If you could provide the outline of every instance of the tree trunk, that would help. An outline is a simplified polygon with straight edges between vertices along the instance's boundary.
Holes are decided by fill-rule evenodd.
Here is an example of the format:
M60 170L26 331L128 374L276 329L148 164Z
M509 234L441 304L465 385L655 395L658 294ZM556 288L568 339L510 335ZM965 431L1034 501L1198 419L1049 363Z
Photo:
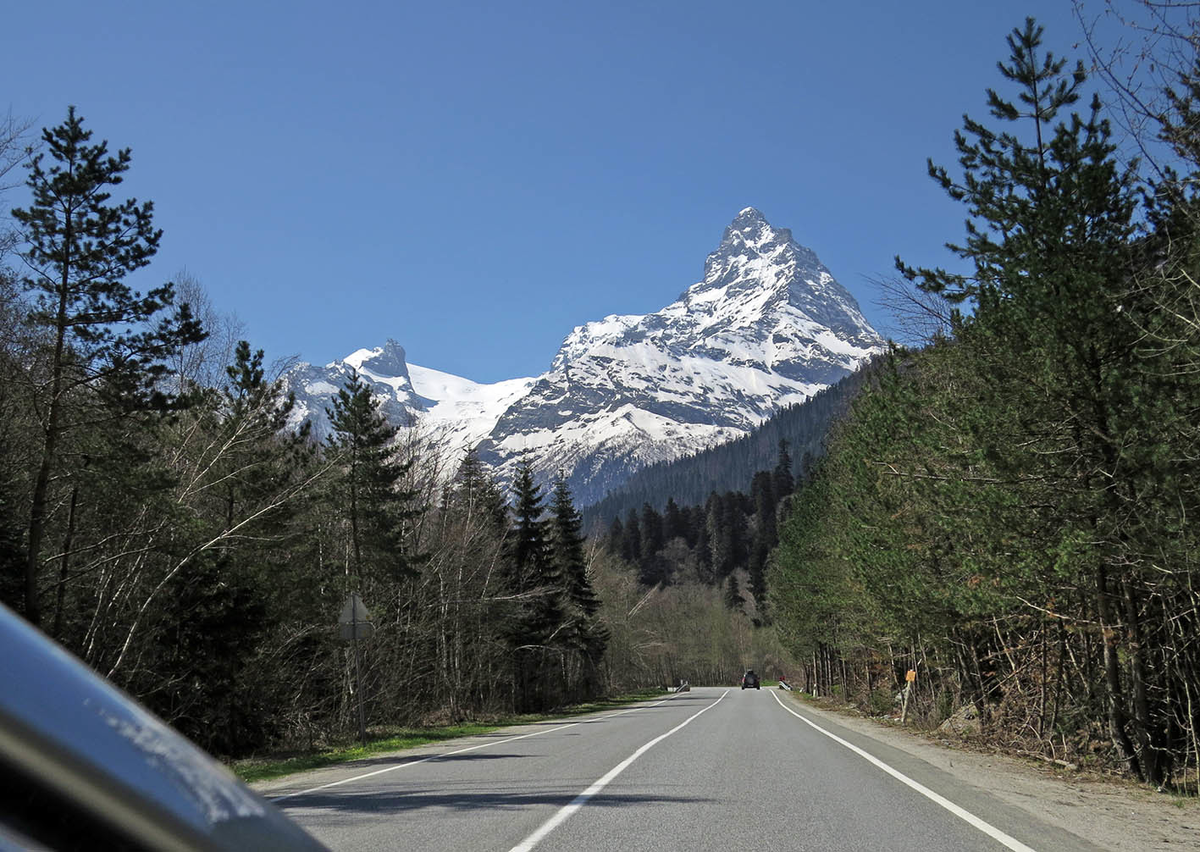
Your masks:
M56 607L52 635L61 641L65 592L69 576L69 567L75 529L75 523L78 500L78 484L72 488L68 517L67 528L62 547L62 555L60 561L59 581L56 596Z
M1115 746L1132 773L1142 780L1146 780L1135 749L1126 728L1126 715L1120 675L1117 632L1115 628L1111 602L1109 597L1107 567L1101 564L1097 569L1097 608L1103 637L1103 661L1107 711L1110 736Z

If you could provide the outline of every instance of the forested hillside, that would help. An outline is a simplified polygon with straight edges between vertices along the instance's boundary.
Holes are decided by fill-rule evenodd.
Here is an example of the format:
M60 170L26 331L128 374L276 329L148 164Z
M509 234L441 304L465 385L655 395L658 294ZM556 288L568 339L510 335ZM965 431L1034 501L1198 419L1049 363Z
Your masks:
M589 530L596 521L606 523L614 517L623 517L632 509L638 511L647 504L660 512L665 510L669 497L679 506L704 504L712 492L749 491L752 479L757 472L772 469L776 464L780 441L786 442L795 467L790 473L803 476L805 470L823 451L823 442L832 422L845 411L861 383L861 369L797 405L790 406L765 421L748 435L678 460L651 465L639 471L621 488L583 510L585 525Z
M639 582L648 587L695 584L723 590L725 605L732 612L749 614L757 627L767 622L766 562L778 542L778 517L785 511L795 487L787 441L781 441L775 469L755 473L749 494L738 491L712 492L703 504L680 506L670 497L662 514L647 502L640 511L630 508L624 517L614 516L605 528L604 542L610 552L636 568Z
M964 274L897 263L916 292L959 306L942 333L922 349L897 351L877 367L795 502L769 575L772 609L785 644L806 663L808 685L887 709L908 668L915 670L915 713L933 725L966 706L993 743L1065 761L1120 767L1152 784L1196 785L1200 736L1200 611L1197 524L1200 501L1200 304L1197 103L1200 87L1195 65L1171 65L1175 81L1151 120L1171 149L1146 183L1119 155L1112 125L1081 64L1071 67L1044 47L1042 29L1030 20L1009 36L1000 89L986 93L987 121L968 117L956 137L959 169L930 164L930 175L969 216L967 234L955 249L968 265Z

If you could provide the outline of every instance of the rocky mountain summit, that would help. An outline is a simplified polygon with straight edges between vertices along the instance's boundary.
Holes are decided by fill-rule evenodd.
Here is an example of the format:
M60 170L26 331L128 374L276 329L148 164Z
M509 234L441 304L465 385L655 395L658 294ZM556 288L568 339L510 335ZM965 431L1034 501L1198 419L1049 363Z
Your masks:
M403 425L419 424L436 432L450 462L471 445L507 479L520 456L527 453L537 471L547 479L562 471L581 505L589 505L645 464L676 458L742 435L784 406L800 402L846 375L883 346L883 340L864 319L854 297L837 282L813 251L796 243L788 229L772 227L758 210L748 207L738 214L705 264L704 277L662 310L648 315L615 315L577 327L567 336L547 372L538 377L483 385L406 363L403 349L393 341L378 349L362 350L323 368L301 364L289 377L299 402L295 417L312 420L318 436L329 430L323 407L352 367L372 383L389 417Z

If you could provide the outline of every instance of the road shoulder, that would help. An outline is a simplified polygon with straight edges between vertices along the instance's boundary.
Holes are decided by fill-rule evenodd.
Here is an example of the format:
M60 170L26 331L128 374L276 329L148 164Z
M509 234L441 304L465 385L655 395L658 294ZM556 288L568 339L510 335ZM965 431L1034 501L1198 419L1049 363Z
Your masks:
M831 711L788 693L780 696L816 720L822 720L875 740L917 758L950 775L962 783L991 793L1006 804L1023 810L1038 819L1106 849L1200 848L1200 801L1183 800L1137 785L1116 780L1094 780L1062 770L1052 770L1018 758L963 750L856 714Z

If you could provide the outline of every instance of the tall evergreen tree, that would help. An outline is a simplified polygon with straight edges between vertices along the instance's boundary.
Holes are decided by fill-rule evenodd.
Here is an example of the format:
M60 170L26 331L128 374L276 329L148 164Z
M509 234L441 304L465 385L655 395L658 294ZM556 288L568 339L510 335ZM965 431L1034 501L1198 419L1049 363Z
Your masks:
M551 559L562 578L568 602L588 618L595 615L599 607L599 601L587 576L581 515L575 507L567 483L561 476L556 482L552 496L550 541Z
M736 573L731 573L728 577L725 586L725 595L724 599L726 607L731 610L740 611L745 603L745 599L741 593L739 581Z
M663 518L663 534L666 541L678 538L688 539L687 519L676 503L673 497L669 497L666 506Z
M613 516L608 528L606 544L609 552L620 555L624 553L624 524L619 516Z
M628 562L635 565L640 564L642 557L642 537L641 526L637 511L631 508L627 512L624 528L623 547L620 555Z
M107 143L89 144L91 133L71 106L64 124L42 131L43 151L30 161L28 182L34 200L29 207L12 211L23 230L26 244L20 255L28 271L21 281L36 300L32 320L47 330L51 344L46 385L41 394L41 450L31 498L25 579L25 616L36 625L41 619L38 585L51 484L63 435L75 426L64 414L70 396L82 391L95 393L120 412L164 408L169 402L163 391L168 357L182 345L203 339L203 332L185 304L173 310L174 290L170 283L153 289L143 296L129 288L124 278L148 264L156 252L163 232L153 227L153 203L140 204L134 199L112 204L110 188L120 184L132 161L129 148L109 156Z
M509 513L502 493L475 448L468 448L451 484L454 499L457 505L472 513L481 513L498 531L507 528L509 521Z
M513 646L517 705L520 710L544 709L552 700L547 668L548 653L560 639L559 631L563 623L563 581L552 558L542 493L534 479L531 462L526 456L520 461L514 486L513 526L507 541L509 585L516 602L514 617L509 630L509 642Z
M653 586L670 581L669 572L661 552L664 545L663 517L647 502L642 508L641 521L641 536L639 572L639 579L644 585Z
M773 495L776 502L791 494L796 486L792 470L792 461L789 450L789 442L785 439L780 439L779 446L778 460L773 472Z
M405 541L409 525L419 512L412 504L417 495L400 487L411 461L398 460L395 439L398 431L377 408L369 386L353 370L335 397L328 412L333 430L327 441L340 467L339 487L345 497L344 510L350 529L348 573L361 580L372 578L396 579L413 571Z

